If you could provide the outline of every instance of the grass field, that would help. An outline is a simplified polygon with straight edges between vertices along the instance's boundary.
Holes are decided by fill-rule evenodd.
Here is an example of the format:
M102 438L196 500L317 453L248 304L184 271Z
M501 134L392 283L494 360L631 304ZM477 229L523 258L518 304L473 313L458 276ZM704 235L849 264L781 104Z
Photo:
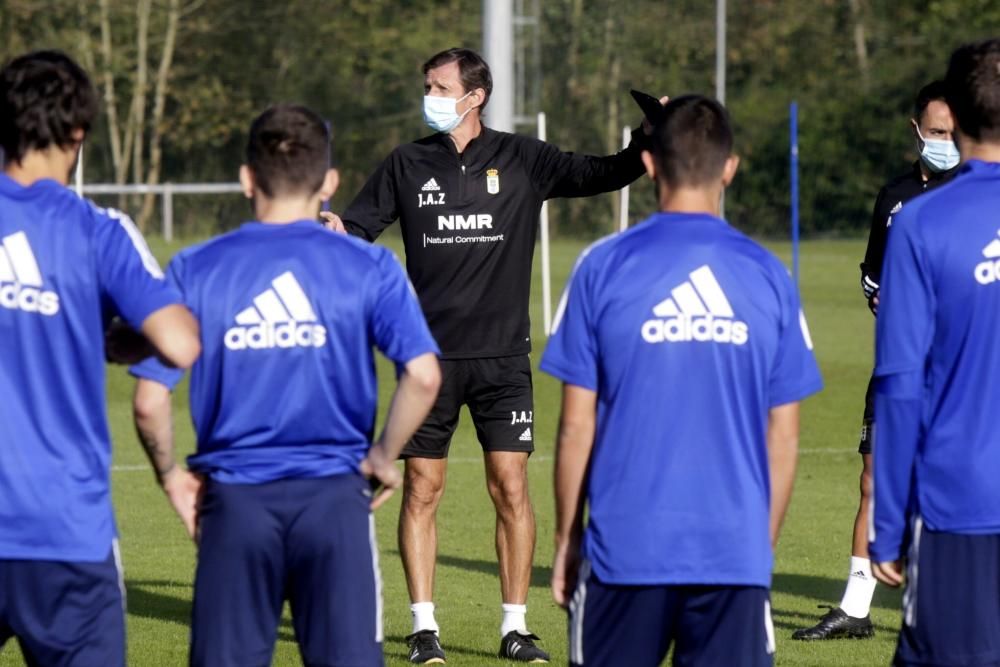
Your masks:
M777 665L876 665L890 662L899 621L899 594L880 587L871 613L877 629L875 640L805 644L789 640L792 631L817 619L817 604L838 604L846 577L860 461L856 449L863 395L872 357L872 321L857 286L857 263L865 248L860 241L815 241L802 247L802 295L827 389L804 404L799 472L791 507L777 556L772 603L778 642ZM108 375L108 409L115 441L113 484L126 575L130 664L143 667L186 664L191 586L195 552L154 481L131 428L130 401L132 383L121 368L111 368ZM466 412L451 450L448 489L439 514L440 535L436 603L449 665L505 665L496 656L500 600L493 540L493 510L485 490L480 450ZM554 664L566 664L565 614L551 602L548 587L552 549L553 503L551 492L552 452L558 413L559 385L546 375L535 375L536 452L529 467L538 525L538 540L529 606L529 624L552 654ZM403 637L410 632L408 601L395 539L398 496L377 514L385 597L386 656L388 665L406 665ZM561 240L553 244L553 277L559 291L583 243ZM274 665L300 665L290 624L286 614L274 658ZM194 446L183 389L175 402L179 450L187 454ZM540 287L536 287L532 303L536 364L543 344ZM24 664L14 641L0 651L0 666ZM153 243L156 253L164 263L182 244ZM392 385L387 365L381 365L383 408ZM787 259L788 244L771 244L776 253Z

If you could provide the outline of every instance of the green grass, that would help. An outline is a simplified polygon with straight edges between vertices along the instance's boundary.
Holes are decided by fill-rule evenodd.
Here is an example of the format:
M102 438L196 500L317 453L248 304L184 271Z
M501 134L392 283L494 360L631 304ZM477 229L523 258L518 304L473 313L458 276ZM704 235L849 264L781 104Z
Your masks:
M790 632L817 619L817 603L838 604L846 578L860 464L856 451L863 395L871 362L872 321L857 287L857 262L865 249L860 241L805 242L802 255L804 303L827 388L803 406L801 453L796 489L777 556L772 602L778 641L777 665L868 665L889 663L899 620L899 594L879 588L872 614L878 632L874 640L809 644L790 641ZM191 588L195 551L150 475L130 424L131 381L120 367L108 372L108 408L115 444L113 487L126 574L130 665L186 665ZM466 412L451 450L447 491L439 513L440 539L436 600L444 645L452 665L505 665L494 656L498 645L499 597L491 504L486 493L480 450ZM565 614L551 602L548 587L552 549L553 505L551 490L552 451L559 406L559 385L547 375L535 374L536 452L528 469L538 521L538 544L529 603L529 623L553 656L553 664L566 664ZM407 593L395 541L398 496L377 514L385 597L386 656L388 665L406 665L403 638L410 630ZM553 279L559 291L583 243L559 240L553 244ZM183 387L175 403L178 447L186 454L194 445ZM286 614L275 653L275 665L300 664ZM543 344L540 287L537 279L532 302L536 363ZM0 651L0 666L24 664L14 641ZM154 250L164 263L181 245L154 242ZM382 409L392 384L388 366L381 364ZM788 258L788 244L770 244L779 255ZM387 241L398 249L398 239Z

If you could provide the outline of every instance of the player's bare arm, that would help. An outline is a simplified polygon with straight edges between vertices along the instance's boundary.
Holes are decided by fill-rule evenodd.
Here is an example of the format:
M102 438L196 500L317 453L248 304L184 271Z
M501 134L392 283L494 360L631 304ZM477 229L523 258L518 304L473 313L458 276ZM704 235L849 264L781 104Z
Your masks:
M178 514L190 537L194 540L197 524L197 508L202 488L202 478L176 465L172 424L171 394L168 387L152 380L138 379L133 404L136 431L146 455L150 462L157 480L174 510Z
M799 402L794 402L771 408L768 415L767 443L771 485L770 536L772 547L776 546L784 519L791 497L797 461L799 430Z
M371 506L373 510L382 505L402 483L402 477L395 463L403 447L427 416L437 396L441 381L439 365L435 354L427 353L414 358L406 364L391 402L384 429L361 464L362 473L379 481L384 488L373 501Z
M198 323L186 307L172 303L152 313L142 323L141 332L163 357L165 361L178 368L190 368L201 352Z
M563 390L562 408L557 439L554 478L556 506L555 553L552 575L551 589L555 602L565 608L568 604L575 586L579 565L579 552L583 526L583 516L585 501L583 491L593 446L596 426L596 392L576 386L566 384Z

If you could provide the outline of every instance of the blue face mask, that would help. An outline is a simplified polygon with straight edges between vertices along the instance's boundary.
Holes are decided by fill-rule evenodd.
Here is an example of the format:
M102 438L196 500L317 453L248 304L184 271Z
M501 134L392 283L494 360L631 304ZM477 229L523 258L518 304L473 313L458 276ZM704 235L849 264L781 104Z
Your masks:
M462 97L457 99L445 97L425 95L423 103L423 113L426 124L432 129L439 132L449 133L456 128L472 109L469 109L460 116L457 112L457 103L471 95L471 91Z
M959 151L954 141L926 139L921 135L918 128L916 133L924 145L920 152L921 158L930 170L936 172L942 172L950 170L959 164L960 158Z

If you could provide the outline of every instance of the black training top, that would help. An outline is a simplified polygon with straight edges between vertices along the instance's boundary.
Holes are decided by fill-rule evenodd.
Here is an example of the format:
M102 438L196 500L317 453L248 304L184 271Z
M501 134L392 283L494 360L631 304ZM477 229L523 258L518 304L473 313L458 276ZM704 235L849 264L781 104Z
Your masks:
M539 140L484 128L460 155L450 136L440 133L397 147L378 168L342 216L348 232L372 241L393 221L399 219L405 246L407 269L443 358L455 359L510 356L530 352L529 301L532 260L541 205L547 198L587 196L620 189L644 172L640 154L646 136L638 129L629 147L614 156L598 157L567 153Z
M888 231L892 221L892 216L898 212L906 202L925 191L935 188L949 181L957 173L958 167L940 173L930 172L928 179L923 179L919 161L916 161L910 170L890 180L878 193L873 212L868 243L864 260L860 266L862 274L861 282L866 298L870 300L879 287Z

